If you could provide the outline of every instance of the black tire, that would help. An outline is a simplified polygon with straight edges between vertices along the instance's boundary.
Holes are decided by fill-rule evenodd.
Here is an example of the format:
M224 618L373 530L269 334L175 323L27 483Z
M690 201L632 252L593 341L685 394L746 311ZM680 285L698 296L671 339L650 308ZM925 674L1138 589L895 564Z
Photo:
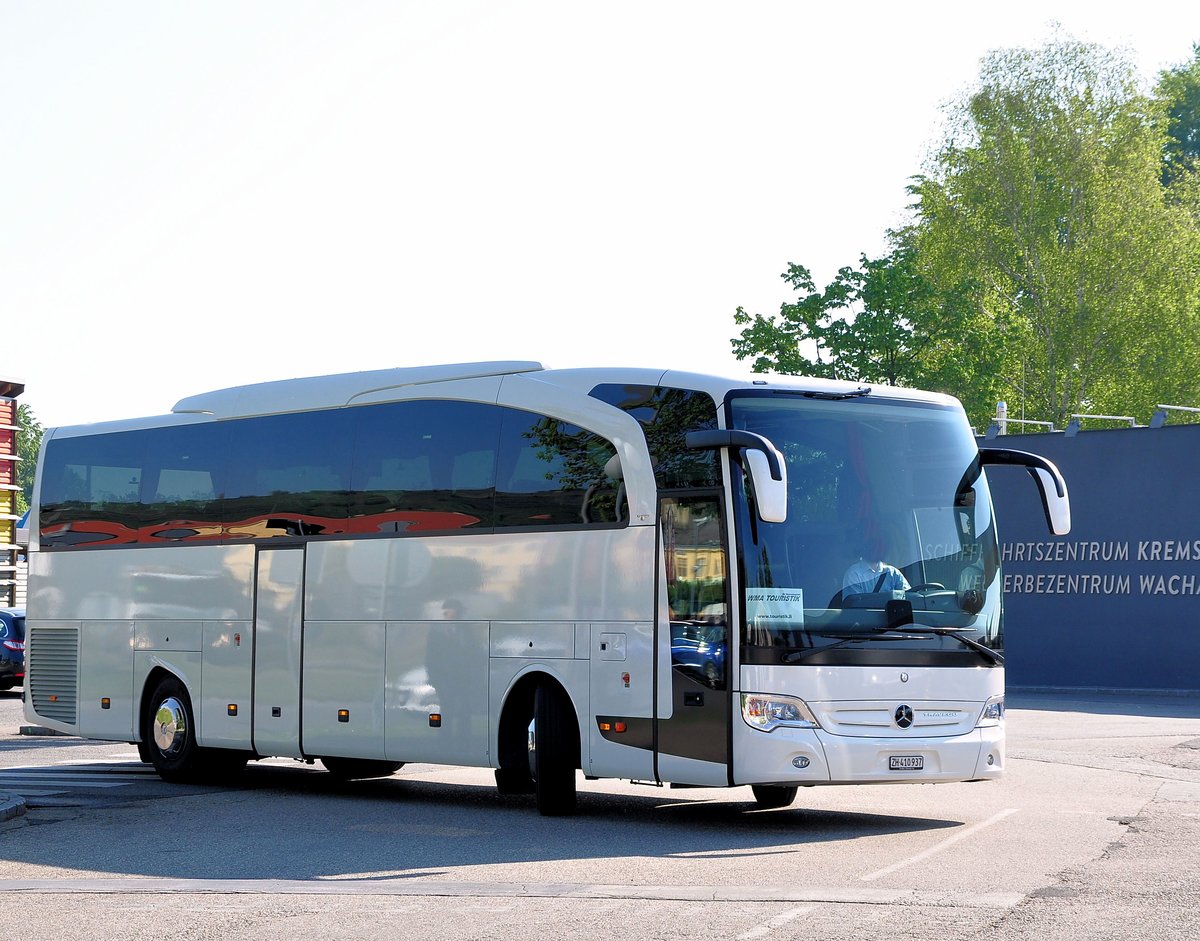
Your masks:
M201 752L196 740L194 716L189 696L183 683L175 677L167 677L160 682L146 703L143 740L151 763L161 778L174 782L194 782L201 776Z
M147 700L142 742L137 744L139 757L152 765L163 780L179 783L222 783L242 770L251 756L243 751L200 747L196 740L194 713L186 687L176 677L167 677L159 683L151 697Z
M380 760L338 757L325 757L320 759L327 771L332 775L342 780L350 780L389 777L403 766L403 762Z
M224 783L237 776L245 767L251 756L248 752L234 750L207 748L199 748L200 777L204 780L214 783Z
M535 790L534 781L531 771L529 731L533 716L535 687L522 686L517 690L503 708L498 733L498 767L495 771L495 779L498 793L504 796L533 794Z
M761 809L775 809L789 806L794 800L798 791L798 786L768 785L753 785L752 790L756 804Z
M527 767L507 768L503 767L495 770L495 779L498 793L505 796L533 794L535 789L533 778Z
M530 771L534 781L537 808L543 816L561 816L573 814L577 808L576 771L579 764L578 734L572 710L564 695L556 688L547 684L537 686L534 699L534 718L530 738Z

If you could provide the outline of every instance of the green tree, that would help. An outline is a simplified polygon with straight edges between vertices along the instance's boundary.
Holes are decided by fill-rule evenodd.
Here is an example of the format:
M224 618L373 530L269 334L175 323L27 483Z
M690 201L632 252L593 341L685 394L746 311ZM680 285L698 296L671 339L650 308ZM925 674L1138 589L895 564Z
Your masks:
M962 284L941 292L921 273L908 231L891 233L894 249L883 257L873 260L861 255L858 267L844 267L823 291L817 290L808 269L793 263L782 276L800 296L795 301L782 303L778 316L749 315L742 307L735 312L735 323L744 329L732 342L735 357L752 360L756 370L924 388L958 395L970 409L994 408L995 374L991 364L998 344L980 329L985 326L970 304L971 292Z
M1167 116L1167 137L1163 151L1163 184L1170 185L1187 172L1195 172L1200 158L1200 42L1193 45L1193 56L1191 60L1176 67L1165 70L1160 74L1156 94L1165 107Z
M17 414L19 428L17 442L19 460L17 467L17 481L21 487L21 492L17 496L17 513L24 514L30 506L38 456L44 431L29 405L18 403Z
M977 315L1001 341L996 365L1004 398L1021 404L1028 415L1062 424L1072 412L1117 411L1147 417L1157 400L1178 403L1200 400L1200 330L1197 284L1200 280L1200 233L1187 208L1163 197L1162 172L1166 122L1162 103L1140 92L1134 67L1121 53L1069 40L1056 40L1038 49L1000 50L984 59L978 87L951 110L950 130L929 175L917 179L913 238L922 271L939 290L971 284Z

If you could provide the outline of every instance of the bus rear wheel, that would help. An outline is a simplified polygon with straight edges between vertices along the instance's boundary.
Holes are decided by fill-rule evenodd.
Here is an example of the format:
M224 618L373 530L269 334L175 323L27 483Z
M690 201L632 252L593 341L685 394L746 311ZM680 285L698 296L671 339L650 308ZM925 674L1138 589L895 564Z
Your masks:
M147 702L143 739L138 745L139 757L148 762L164 780L182 783L218 783L235 775L243 769L251 755L244 751L199 747L196 737L193 709L185 685L175 677L167 677L160 682Z
M349 780L388 777L400 769L404 763L392 761L337 757L324 757L319 759L330 774L342 780Z
M789 806L794 800L798 792L798 786L768 785L753 785L752 790L757 806L762 809L774 809Z
M193 709L185 685L175 677L167 677L160 682L147 702L143 741L151 764L164 780L179 782L194 781L200 774L200 749L196 740Z
M534 699L534 714L529 735L529 757L530 773L533 778L537 809L544 816L562 816L574 813L577 805L576 772L578 765L578 735L569 704L563 694L553 687L543 683L537 687Z

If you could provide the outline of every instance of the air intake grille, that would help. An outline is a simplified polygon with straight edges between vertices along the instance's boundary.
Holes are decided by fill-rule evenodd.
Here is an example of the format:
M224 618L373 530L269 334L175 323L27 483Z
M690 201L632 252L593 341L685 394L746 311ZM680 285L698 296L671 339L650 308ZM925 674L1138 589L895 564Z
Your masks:
M79 642L79 628L33 625L29 631L27 641L27 680L30 699L36 714L44 718L72 724L77 724Z

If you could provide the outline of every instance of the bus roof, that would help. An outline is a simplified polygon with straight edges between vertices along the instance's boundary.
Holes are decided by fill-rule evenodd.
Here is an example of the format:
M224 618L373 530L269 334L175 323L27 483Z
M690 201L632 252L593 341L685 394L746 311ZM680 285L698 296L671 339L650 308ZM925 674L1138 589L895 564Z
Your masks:
M737 377L642 367L599 367L548 369L536 361L496 361L395 368L270 381L209 391L180 399L168 415L128 417L93 425L54 429L56 433L69 435L123 430L154 425L197 422L329 408L390 400L389 391L396 390L396 398L410 398L414 386L465 380L495 379L520 375L523 379L587 395L599 384L670 386L706 392L720 403L730 391L741 389L784 390L831 395L860 392L867 384L819 378L750 373ZM947 406L957 406L957 400L944 394L875 385L870 390L875 396Z

